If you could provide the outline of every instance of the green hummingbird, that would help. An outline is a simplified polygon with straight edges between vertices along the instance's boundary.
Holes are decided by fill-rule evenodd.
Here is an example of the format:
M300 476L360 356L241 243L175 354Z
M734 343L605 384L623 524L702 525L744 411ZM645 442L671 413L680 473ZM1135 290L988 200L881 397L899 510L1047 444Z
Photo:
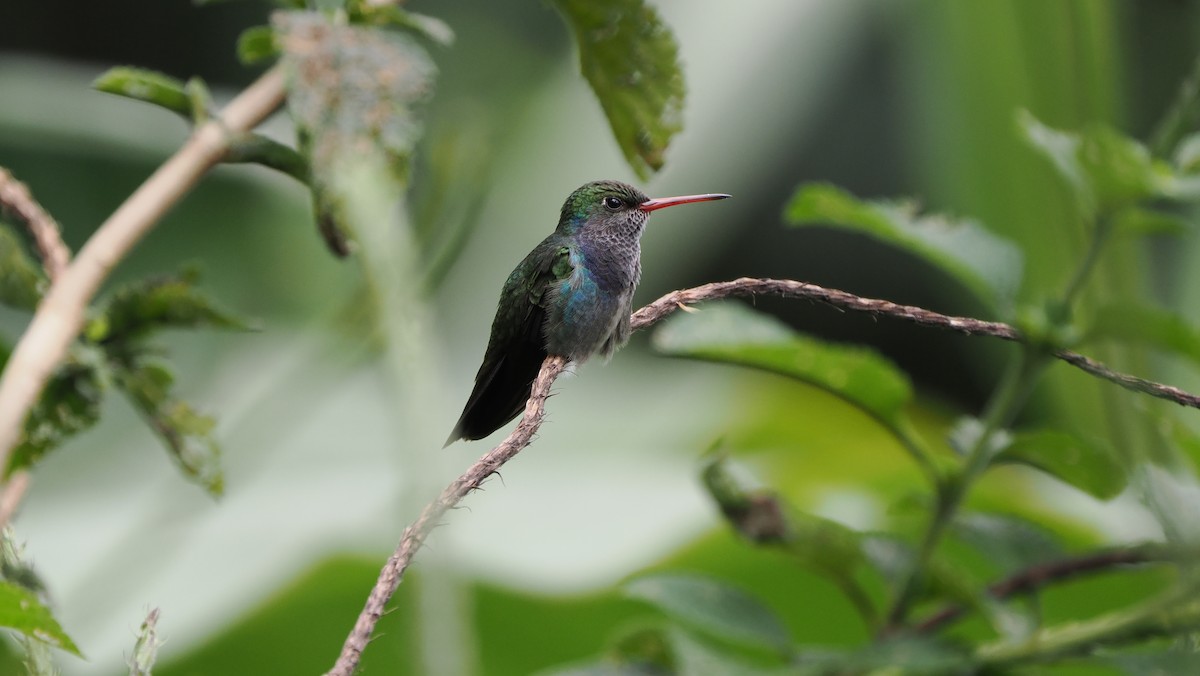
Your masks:
M640 279L640 239L650 212L670 206L729 198L728 194L704 194L651 199L636 188L616 180L591 181L574 191L564 202L556 229L517 265L503 286L486 351L464 410L449 436L446 446L460 439L473 440L485 437L521 414L541 365L547 355L559 355L579 364L598 352L608 358L629 339L633 293Z

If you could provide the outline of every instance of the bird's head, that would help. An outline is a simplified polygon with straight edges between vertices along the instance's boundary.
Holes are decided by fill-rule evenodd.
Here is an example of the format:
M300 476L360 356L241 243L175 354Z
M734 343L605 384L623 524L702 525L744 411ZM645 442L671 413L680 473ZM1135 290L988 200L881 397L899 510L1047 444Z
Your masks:
M728 194L707 194L651 199L635 187L620 181L605 180L588 183L575 190L564 203L557 230L563 234L573 234L585 229L634 235L640 234L650 213L655 210L684 203L716 200L728 198Z

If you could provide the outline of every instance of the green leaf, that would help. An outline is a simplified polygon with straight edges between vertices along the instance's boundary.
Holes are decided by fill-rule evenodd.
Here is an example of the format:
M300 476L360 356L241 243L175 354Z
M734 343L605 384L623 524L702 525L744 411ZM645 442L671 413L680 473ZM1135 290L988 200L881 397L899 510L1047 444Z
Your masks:
M550 0L561 13L571 29L579 49L581 72L597 96L626 159L639 177L645 179L663 166L665 152L672 137L682 129L685 84L674 37L653 8L640 0Z
M244 64L248 65L258 63L276 58L281 51L273 29L269 26L253 26L243 31L238 38L237 47L238 58Z
M976 513L959 513L951 526L956 537L967 544L1004 572L1008 572L1026 568L1063 556L1063 548L1051 532L1034 522L1012 515Z
M874 673L877 669L887 674L948 674L973 673L972 664L969 654L963 648L933 637L903 637L875 643L853 650L803 649L798 657L797 662L803 673L832 674L857 674ZM806 669L816 669L812 673Z
M1148 345L1164 351L1178 354L1200 365L1200 329L1177 314L1166 309L1142 304L1111 304L1100 308L1093 319L1087 335L1089 340L1107 340Z
M93 86L96 90L155 104L189 119L193 118L192 98L185 90L184 82L158 72L144 69L125 67L117 67L109 70L94 81Z
M49 451L62 444L66 439L93 426L99 418L104 388L102 377L93 366L80 363L67 363L60 367L47 383L41 395L25 419L22 435L14 449L4 473L6 477L16 470L31 467Z
M762 649L782 654L790 652L790 639L787 629L773 612L749 595L720 581L697 576L660 574L637 578L626 585L623 590L627 596L650 603L673 619L704 634L741 646Z
M197 272L189 271L177 276L162 276L132 283L118 289L106 303L100 317L92 322L87 329L87 337L93 341L109 344L129 344L142 338L152 331L171 328L193 328L204 327L243 330L250 328L245 321L218 307L194 286L198 280Z
M263 135L252 132L240 135L234 139L222 161L226 163L254 163L274 169L291 177L308 186L310 179L310 172L307 160L297 150Z
M7 581L0 581L0 627L10 628L20 632L26 636L62 649L81 657L80 651L35 593Z
M297 128L301 152L309 156L314 202L318 223L330 249L341 256L347 254L354 239L347 207L354 186L347 184L365 167L382 167L398 191L409 175L410 154L422 131L412 107L427 98L432 90L435 69L425 50L406 34L365 26L336 24L317 12L276 12L272 22L283 50L282 64L288 77L288 106Z
M868 349L833 345L797 333L775 318L752 310L739 302L707 303L699 311L678 314L655 332L652 344L663 354L752 367L787 376L812 385L841 398L889 425L898 426L903 422L904 408L912 398L911 386L906 375L883 357Z
M186 475L204 487L213 495L220 495L223 490L223 477L220 465L220 449L211 435L215 422L211 417L198 414L187 404L174 398L171 392L174 377L162 364L142 362L119 366L115 374L115 382L125 393L153 430L163 441Z
M41 270L28 256L20 240L10 228L0 225L0 303L15 308L34 311L47 285Z
M1180 173L1189 174L1200 172L1200 132L1189 135L1183 139L1177 147L1173 159L1176 168Z
M1122 234L1139 236L1148 235L1165 235L1180 236L1191 230L1194 224L1179 215L1151 209L1138 207L1131 207L1120 211L1114 218L1113 223L1115 231Z
M1099 213L1112 213L1148 198L1166 195L1171 192L1172 175L1169 166L1154 159L1144 145L1108 127L1094 124L1080 132L1067 132L1051 128L1043 124L1027 111L1020 111L1017 124L1031 146L1049 160L1071 189L1082 214L1090 218Z
M357 2L350 7L350 18L353 23L363 23L383 27L399 28L411 31L445 48L453 45L456 36L449 25L437 18L405 10L393 4L370 2Z
M1127 477L1115 458L1113 451L1097 441L1082 436L1054 430L1040 430L1015 434L1008 445L999 452L995 459L996 463L1022 464L1036 468L1101 500L1108 500L1119 494L1126 487Z
M982 300L998 307L1005 307L1015 295L1020 285L1023 262L1020 250L1012 243L991 233L975 220L954 219L934 214L920 215L914 202L863 201L831 184L810 184L799 187L785 211L786 220L793 226L821 225L839 227L865 234L908 251L949 274Z

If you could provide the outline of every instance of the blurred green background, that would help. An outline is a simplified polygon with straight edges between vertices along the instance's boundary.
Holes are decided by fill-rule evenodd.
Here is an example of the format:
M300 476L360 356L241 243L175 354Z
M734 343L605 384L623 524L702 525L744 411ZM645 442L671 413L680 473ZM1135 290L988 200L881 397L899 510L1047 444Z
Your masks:
M490 445L480 442L438 450L470 388L501 283L516 261L553 228L561 201L574 187L597 178L633 179L584 80L561 18L541 2L412 1L409 8L443 18L458 35L454 46L431 50L440 71L413 180L415 214L441 189L479 224L424 314L422 358L435 384L418 403L398 394L361 319L357 265L328 256L315 232L306 190L261 168L220 167L158 226L112 276L116 282L199 262L207 289L227 307L262 321L254 334L179 334L169 340L183 396L218 418L228 491L216 502L183 480L127 404L110 397L101 424L45 460L15 526L49 588L59 619L89 659L61 655L63 673L119 673L146 610L162 607L160 674L315 673L331 664L381 563L419 507ZM1021 244L1026 256L1025 301L1037 302L1061 290L1086 240L1052 171L1020 140L1014 118L1022 107L1058 128L1102 121L1144 139L1191 68L1200 35L1200 5L1189 1L764 0L752 3L655 1L679 42L689 90L683 125L662 172L643 187L652 195L721 191L735 200L656 215L643 241L642 303L672 289L741 276L784 276L956 314L984 311L948 279L899 252L842 232L783 228L779 211L799 182L829 180L865 198L913 196L929 209L974 217ZM800 506L860 529L879 528L921 481L893 440L855 410L822 394L770 376L654 356L640 335L609 364L589 363L560 385L539 439L432 536L365 657L366 673L524 674L596 655L613 633L651 612L616 592L620 580L649 569L715 572L765 599L802 643L839 645L863 641L866 632L832 585L771 552L751 549L726 530L696 479L700 455L716 438ZM0 159L62 223L67 244L77 246L184 139L184 123L159 110L88 90L90 81L112 65L137 65L184 78L198 74L223 101L257 74L237 63L233 44L242 29L265 22L271 7L261 3L7 1L0 5ZM918 418L934 437L955 413L976 412L997 375L1003 346L793 301L757 301L798 328L833 340L873 345L913 375L922 396ZM1105 504L1014 469L986 478L977 497L1045 516L1083 542L1121 542L1159 536L1155 521L1129 496ZM1095 294L1149 294L1187 314L1200 292L1194 241L1144 248L1125 242L1103 260ZM1027 415L1093 425L1105 411L1094 383L1059 366ZM1058 592L1064 615L1118 604L1158 584L1146 575L1092 593L1104 580L1069 585ZM1139 373L1195 389L1200 380L1171 362L1138 360ZM28 317L0 309L0 331L11 340ZM280 114L266 131L291 143L290 123Z

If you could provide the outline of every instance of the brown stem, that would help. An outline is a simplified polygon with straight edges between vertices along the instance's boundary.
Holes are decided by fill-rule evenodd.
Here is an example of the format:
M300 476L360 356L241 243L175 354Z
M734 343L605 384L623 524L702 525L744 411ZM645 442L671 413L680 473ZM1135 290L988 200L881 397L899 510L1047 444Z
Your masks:
M334 666L326 676L351 676L386 605L400 584L403 574L437 520L531 442L543 419L545 402L552 384L567 364L562 357L548 357L535 383L520 423L508 437L474 464L422 510L416 521L406 528L396 549L383 568ZM741 278L733 281L714 283L669 293L635 312L631 322L634 330L646 328L691 303L725 297L770 294L815 300L847 309L900 318L922 325L952 330L972 335L987 335L1014 341L1022 339L1017 329L1007 324L946 315L911 306L905 306L882 300L863 298L846 292L791 280ZM1200 398L1177 389L1114 372L1100 364L1073 352L1059 351L1056 356L1088 372L1133 389L1200 408Z
M27 187L15 178L4 168L0 166L0 208L8 209L24 222L32 236L47 276L51 282L56 281L68 265L70 258L70 251L61 238L59 225L41 206L33 197Z
M95 232L42 300L29 326L14 350L0 379L0 467L6 467L13 449L19 439L24 419L82 327L87 305L111 270L175 203L179 201L228 150L231 135L252 129L274 112L283 103L284 85L282 72L276 68L269 71L232 101L222 112L221 116L197 128L182 147L125 201Z
M1059 582L1090 573L1101 572L1118 566L1142 564L1165 560L1152 550L1135 548L1100 552L1085 556L1040 564L1021 571L988 587L988 594L1000 600L1036 591L1050 582ZM968 609L960 605L949 605L916 625L915 632L925 634L935 632L965 615Z

